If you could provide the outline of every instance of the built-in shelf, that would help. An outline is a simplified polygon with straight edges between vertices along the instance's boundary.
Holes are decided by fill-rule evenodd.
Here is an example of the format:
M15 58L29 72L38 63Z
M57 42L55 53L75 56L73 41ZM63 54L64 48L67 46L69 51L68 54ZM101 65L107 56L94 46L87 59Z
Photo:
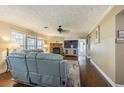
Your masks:
M64 48L64 55L77 56L78 56L78 49L76 48Z
M64 55L66 56L67 55L74 56L78 56L78 40L65 40L64 43Z

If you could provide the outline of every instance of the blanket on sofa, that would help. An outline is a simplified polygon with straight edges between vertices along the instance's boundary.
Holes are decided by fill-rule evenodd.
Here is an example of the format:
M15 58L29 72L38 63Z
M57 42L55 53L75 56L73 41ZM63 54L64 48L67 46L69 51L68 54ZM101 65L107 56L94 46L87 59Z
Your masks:
M69 68L69 74L68 85L66 86L71 87L80 87L80 72L79 65L78 61L70 60L68 60Z

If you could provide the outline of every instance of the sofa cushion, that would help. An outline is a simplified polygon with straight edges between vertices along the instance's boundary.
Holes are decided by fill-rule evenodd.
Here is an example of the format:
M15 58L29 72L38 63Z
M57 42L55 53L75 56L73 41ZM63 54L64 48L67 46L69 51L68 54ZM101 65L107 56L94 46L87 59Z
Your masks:
M29 52L26 54L26 58L29 59L35 59L37 54L39 53L37 52Z
M10 52L9 57L13 57L16 58L14 57L25 58L26 57L26 53L18 53L14 52L12 53L11 54Z
M36 58L38 59L47 60L63 60L63 56L59 55L60 54L47 53L38 53Z
M43 50L39 49L29 49L31 50L26 49L22 51L25 51L26 53L31 52L43 52Z
M25 53L27 52L23 49L18 48L16 49L15 49L11 52L14 53Z

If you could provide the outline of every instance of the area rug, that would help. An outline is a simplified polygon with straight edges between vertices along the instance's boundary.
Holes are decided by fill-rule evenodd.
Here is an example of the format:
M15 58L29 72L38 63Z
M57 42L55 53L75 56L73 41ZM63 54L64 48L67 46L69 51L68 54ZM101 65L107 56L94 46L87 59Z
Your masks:
M80 75L79 62L74 60L67 60L69 69L69 75L68 82L67 86L70 87L80 87Z

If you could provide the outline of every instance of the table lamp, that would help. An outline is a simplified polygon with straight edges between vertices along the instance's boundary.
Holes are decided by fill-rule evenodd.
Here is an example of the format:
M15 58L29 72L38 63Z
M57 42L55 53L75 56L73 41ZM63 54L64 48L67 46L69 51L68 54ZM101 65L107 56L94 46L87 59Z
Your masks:
M9 41L3 40L5 39L0 38L0 49L4 51L5 50L10 47L10 45Z
M48 48L48 45L46 44L44 44L44 52L47 52Z
M8 56L10 44L9 41L7 41L2 38L0 38L0 43L1 55L3 55L2 52L7 50L7 54L6 55ZM5 61L7 65L7 70L5 71L8 71L8 64L5 58Z
M20 44L18 43L12 42L11 41L10 46L9 48L14 50L15 49L20 48Z

